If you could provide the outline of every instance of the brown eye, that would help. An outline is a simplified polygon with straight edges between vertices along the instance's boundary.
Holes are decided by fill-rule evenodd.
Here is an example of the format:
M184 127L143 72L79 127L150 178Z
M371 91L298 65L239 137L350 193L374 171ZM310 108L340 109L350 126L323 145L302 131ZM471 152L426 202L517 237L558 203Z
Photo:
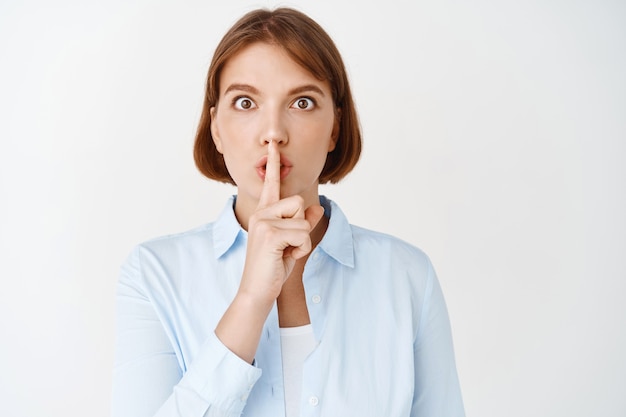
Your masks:
M247 110L251 109L255 106L253 101L247 97L239 97L235 99L234 104L235 108L243 110Z
M313 100L309 98L304 97L296 100L295 105L298 109L305 110L309 110L313 108L314 104Z

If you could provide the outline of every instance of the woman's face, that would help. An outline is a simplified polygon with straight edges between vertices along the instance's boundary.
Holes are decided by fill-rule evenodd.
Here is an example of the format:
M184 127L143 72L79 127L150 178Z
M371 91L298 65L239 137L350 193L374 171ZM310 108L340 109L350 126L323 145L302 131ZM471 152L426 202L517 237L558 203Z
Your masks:
M256 207L263 185L268 143L272 140L276 141L281 155L281 198L297 194L301 195L307 204L318 204L318 179L326 160L327 153L334 150L338 128L331 91L328 82L319 80L295 62L278 46L259 42L246 47L227 61L221 72L219 98L217 105L211 109L211 132L217 149L224 157L227 168L238 188L237 205L243 204L252 209Z

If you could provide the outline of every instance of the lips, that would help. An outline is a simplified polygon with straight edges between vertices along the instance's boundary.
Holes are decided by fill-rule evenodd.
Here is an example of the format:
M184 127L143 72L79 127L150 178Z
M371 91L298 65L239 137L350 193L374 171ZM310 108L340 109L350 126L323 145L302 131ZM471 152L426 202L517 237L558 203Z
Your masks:
M285 157L281 154L280 161L280 177L281 181L285 179L289 174L293 166L291 162ZM268 156L264 155L256 162L255 166L257 173L262 180L265 180L266 168Z

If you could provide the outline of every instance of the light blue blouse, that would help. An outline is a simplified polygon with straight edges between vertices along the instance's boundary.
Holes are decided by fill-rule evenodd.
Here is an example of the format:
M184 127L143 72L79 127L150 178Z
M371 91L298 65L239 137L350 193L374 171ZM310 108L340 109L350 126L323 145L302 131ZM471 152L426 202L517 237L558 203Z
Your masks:
M420 250L396 238L350 225L339 206L322 196L321 201L330 220L326 234L308 259L303 276L307 305L317 345L304 364L300 416L366 416L461 417L464 413L456 370L448 315L441 289L428 257ZM279 326L276 305L267 318L253 366L247 363L226 348L214 334L215 327L236 293L244 264L247 235L235 218L232 197L216 221L190 231L149 241L136 247L122 267L117 292L117 335L112 406L113 417L172 417L231 416L284 417L284 395Z

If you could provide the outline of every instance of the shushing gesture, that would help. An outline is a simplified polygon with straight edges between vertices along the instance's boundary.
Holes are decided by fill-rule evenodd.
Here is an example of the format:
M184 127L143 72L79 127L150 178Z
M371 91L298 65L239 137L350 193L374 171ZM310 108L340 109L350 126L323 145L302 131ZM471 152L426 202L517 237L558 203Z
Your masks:
M263 298L267 301L273 302L279 295L283 284L293 270L297 260L306 256L312 249L310 234L323 215L323 208L317 204L305 209L303 198L298 195L280 199L281 175L280 155L275 141L269 141L265 178L257 209L248 221L248 243L246 260L240 290Z
M251 363L254 358L264 323L285 282L293 271L297 261L309 254L312 248L312 244L310 234L322 217L324 210L319 204L306 208L302 196L296 195L280 199L281 179L281 171L280 155L275 142L271 140L268 146L268 153L264 183L256 211L250 217L248 223L248 243L245 263L240 286L235 298L222 317L215 330L216 335L229 349L243 359Z

